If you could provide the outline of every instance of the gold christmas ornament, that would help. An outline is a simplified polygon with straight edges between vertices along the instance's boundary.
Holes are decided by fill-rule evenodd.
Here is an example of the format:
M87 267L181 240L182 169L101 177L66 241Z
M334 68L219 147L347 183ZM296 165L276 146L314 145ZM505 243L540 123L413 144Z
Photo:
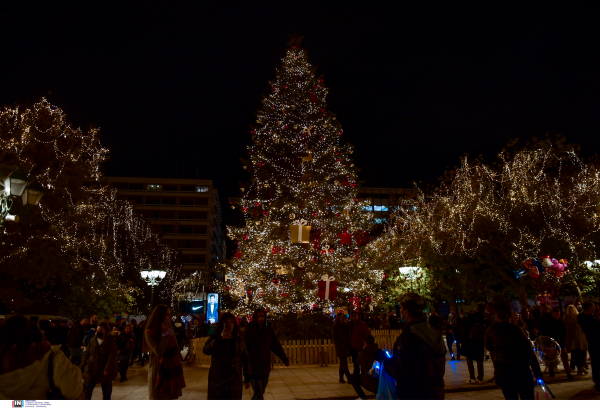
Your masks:
M293 219L297 218L296 217L294 213L290 213L289 218L293 220Z

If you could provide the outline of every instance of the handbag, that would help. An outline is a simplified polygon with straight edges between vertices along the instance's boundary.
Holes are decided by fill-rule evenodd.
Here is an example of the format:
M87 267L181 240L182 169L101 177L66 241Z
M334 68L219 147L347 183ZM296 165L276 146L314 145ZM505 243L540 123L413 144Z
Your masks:
M62 393L55 385L53 379L53 352L54 351L50 350L49 362L48 367L48 377L50 386L47 392L47 400L66 400Z

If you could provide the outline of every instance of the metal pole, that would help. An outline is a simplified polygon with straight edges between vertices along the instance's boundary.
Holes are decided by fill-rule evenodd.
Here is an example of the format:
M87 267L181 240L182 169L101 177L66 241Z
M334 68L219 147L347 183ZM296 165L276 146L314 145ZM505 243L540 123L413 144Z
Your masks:
M151 300L150 309L150 313L152 313L153 304L154 290L154 284L151 284Z

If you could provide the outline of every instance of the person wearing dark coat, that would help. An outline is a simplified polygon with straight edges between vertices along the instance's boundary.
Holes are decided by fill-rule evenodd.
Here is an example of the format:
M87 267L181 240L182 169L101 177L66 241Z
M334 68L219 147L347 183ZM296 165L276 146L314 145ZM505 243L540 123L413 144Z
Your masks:
M249 358L246 346L239 334L239 327L234 316L230 313L223 313L218 322L214 334L207 339L203 349L204 355L211 355L211 364L208 376L208 394L207 399L229 400L242 399L243 391L242 381L246 389L250 388L249 369L248 364Z
M85 352L80 367L83 373L83 380L86 393L86 399L91 400L92 395L95 385L100 382L104 400L110 400L112 392L112 380L116 377L118 372L117 365L117 345L113 335L110 334L110 329L106 323L100 323L97 329L95 336L91 339Z
M131 328L135 341L135 347L131 355L131 359L129 365L133 366L136 356L141 363L141 366L144 366L144 362L141 353L141 349L143 337L143 330L140 328L135 319L132 319L130 324Z
M441 331L442 331L442 323L443 323L442 319L437 313L434 309L430 313L429 322L431 325Z
M357 312L353 311L350 316L351 321L349 325L350 329L350 340L352 361L354 366L353 369L353 374L359 374L360 368L357 362L358 356L364 345L365 340L371 333L369 329L364 321L360 320L359 316Z
M375 338L370 334L366 339L364 348L360 353L357 360L361 370L361 374L352 374L350 377L350 382L361 399L365 400L366 396L362 388L363 387L376 395L378 390L379 379L368 374L376 358L376 354L379 350L378 346L375 342Z
M404 295L400 303L400 313L403 319L407 322L402 332L395 343L392 357L384 360L384 367L387 374L396 379L396 384L398 399L403 400L431 400L444 399L445 347L441 332L429 324L426 316L423 312L425 305L422 297L416 293L410 292Z
M487 330L485 336L485 346L491 355L494 369L495 382L501 389L506 400L521 399L534 399L534 384L531 372L532 369L537 379L543 378L538 361L530 341L520 327L508 322L512 312L511 304L503 298L499 298L494 303L494 309L496 313L496 320Z
M70 358L73 365L80 366L83 354L82 347L83 349L82 343L85 333L84 328L88 323L88 319L84 319L79 322L76 322L71 328L69 335L69 339L67 345L69 349L70 353Z
M595 391L600 393L600 320L594 316L595 310L595 306L593 302L585 302L583 305L583 313L579 313L577 320L586 337L588 345L588 350L591 360L592 378L595 385Z
M484 342L485 331L487 327L485 318L483 313L486 307L480 303L477 308L476 312L469 314L463 322L464 326L464 337L462 340L461 354L467 358L467 365L469 372L470 378L466 383L474 384L478 384L483 381L484 373L484 369L483 362L485 353ZM473 362L477 362L477 379L475 376L475 368Z
M120 382L128 380L126 376L129 365L129 361L132 353L135 348L136 339L132 331L131 326L125 326L123 330L117 338L118 358L118 370L121 377Z
M286 366L289 366L289 361L285 353L272 328L266 325L266 313L263 308L258 308L253 315L252 321L247 325L247 329L244 341L248 350L249 362L249 379L254 392L252 400L263 400L265 390L267 386L271 369L271 351L283 361Z
M345 383L344 376L345 375L347 380L350 381L350 375L347 361L351 354L350 349L351 349L350 342L350 330L346 321L346 317L343 313L339 313L333 326L332 333L332 338L335 346L336 354L340 361L339 372L339 383Z
M561 359L569 380L573 380L574 378L571 372L568 358L567 349L565 346L567 334L565 324L561 318L561 313L559 308L554 308L551 313L549 318L542 322L541 335L549 337L555 340L561 348ZM550 377L554 377L555 375L553 368L551 366L550 371Z

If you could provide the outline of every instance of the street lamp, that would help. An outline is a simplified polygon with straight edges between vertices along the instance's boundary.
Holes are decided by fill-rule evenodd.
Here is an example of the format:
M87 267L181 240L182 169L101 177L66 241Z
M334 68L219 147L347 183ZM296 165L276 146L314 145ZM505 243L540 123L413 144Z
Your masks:
M141 277L150 285L152 290L151 293L151 309L153 305L154 287L158 285L162 281L166 275L166 271L152 270L141 270Z
M38 205L44 193L42 186L36 182L29 183L27 175L17 169L13 169L8 166L2 165L0 168L0 233L4 225L4 220L9 221L18 222L20 217L8 213L12 207L14 198L18 197L22 197L23 205L28 206L34 206Z
M413 283L415 272L421 271L419 267L399 267L399 272L403 274L404 275L409 275L408 279L410 279L411 283L411 291L413 291Z

